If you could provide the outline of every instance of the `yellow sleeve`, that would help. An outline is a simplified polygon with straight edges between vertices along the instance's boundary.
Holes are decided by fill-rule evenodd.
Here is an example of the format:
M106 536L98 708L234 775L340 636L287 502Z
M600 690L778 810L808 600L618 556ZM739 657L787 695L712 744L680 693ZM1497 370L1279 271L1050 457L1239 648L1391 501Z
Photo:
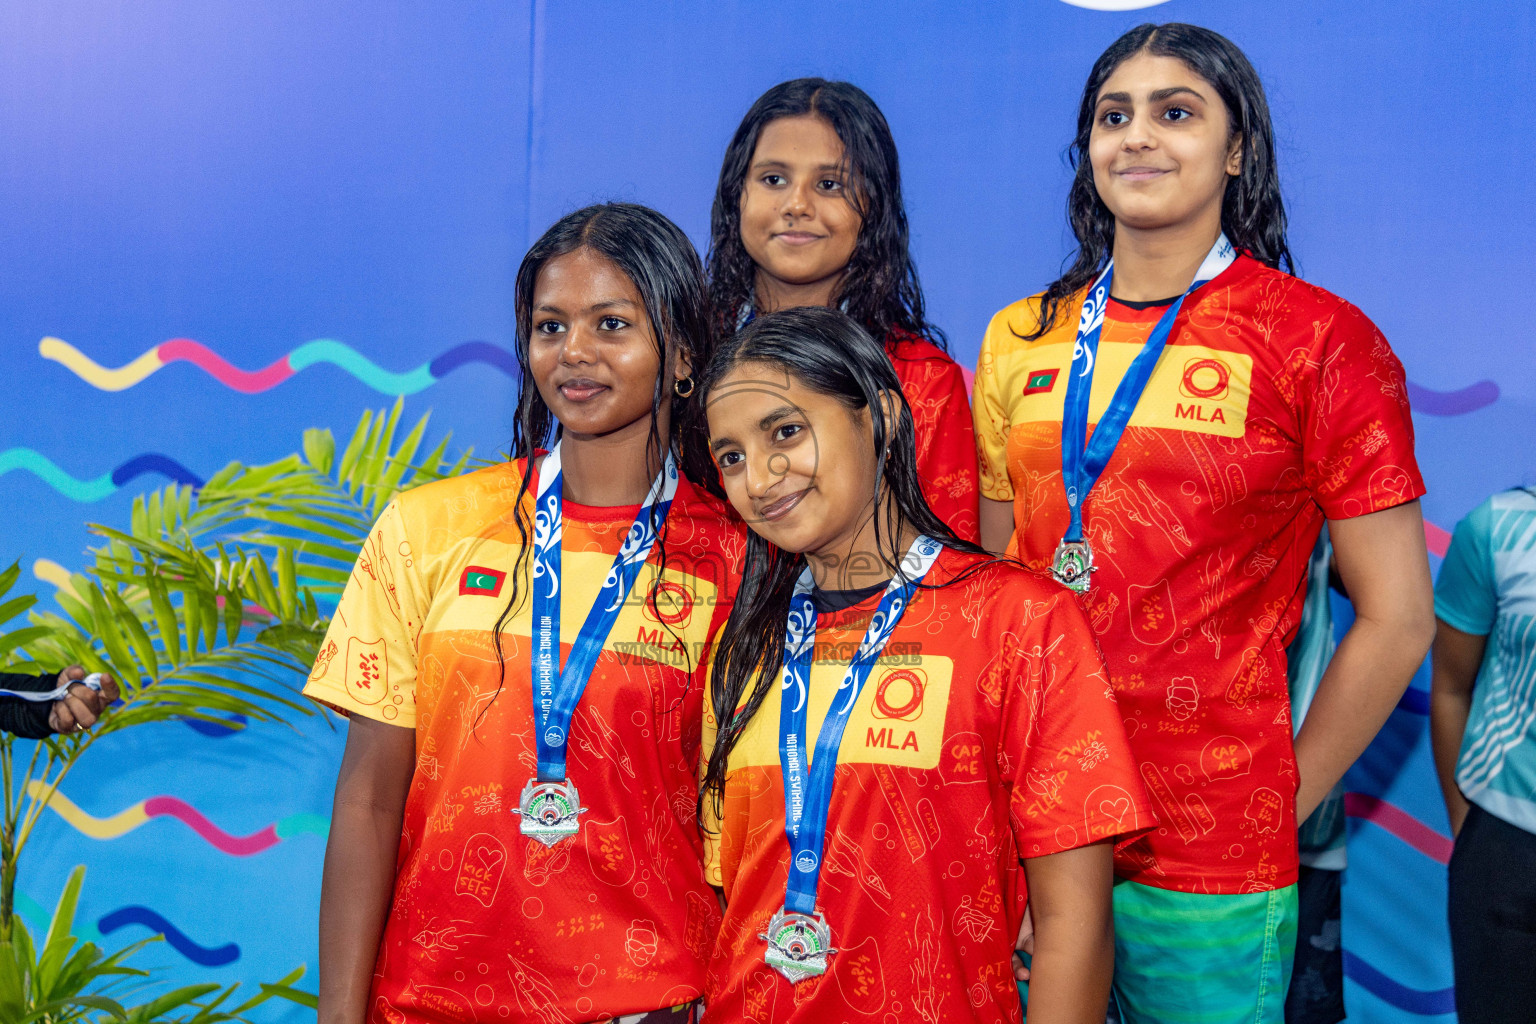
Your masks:
M701 802L700 830L702 835L704 867L706 880L715 888L723 888L723 881L720 853L720 836L721 819L715 797L707 793ZM710 753L713 749L718 727L713 709L712 676L713 663L711 657L706 666L701 742L698 773L701 787L708 767Z
M417 672L417 646L427 602L418 571L420 553L414 553L397 501L390 503L370 531L348 581L303 692L343 714L355 714L402 727L415 728L415 684Z
M985 334L973 384L972 410L977 448L981 497L999 501L1013 501L1014 493L1007 466L1007 446L1010 428L1008 404L1002 386L1003 368L999 363L999 355L1008 347L1003 337L1009 333L1008 319L1009 307L994 316Z

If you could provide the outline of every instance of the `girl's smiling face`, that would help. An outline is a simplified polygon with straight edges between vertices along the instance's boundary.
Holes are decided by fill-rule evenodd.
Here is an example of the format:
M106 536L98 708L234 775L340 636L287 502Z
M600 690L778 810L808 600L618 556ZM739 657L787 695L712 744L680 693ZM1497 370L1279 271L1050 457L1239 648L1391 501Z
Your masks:
M1234 135L1226 107L1213 86L1177 58L1140 53L1122 62L1099 90L1088 150L1096 191L1118 223L1134 229L1149 230L1186 224L1201 218L1213 218L1218 225L1227 182L1241 172L1242 138Z
M598 437L629 430L649 431L657 376L662 370L661 347L648 318L642 295L627 275L610 260L585 247L551 259L538 274L532 297L528 365L543 399L568 436ZM667 437L669 402L664 399L659 406L657 428L661 437ZM687 373L687 356L669 358L680 376Z
M837 398L811 390L779 366L747 361L733 368L706 396L711 449L730 503L753 531L785 551L808 554L849 552L872 519L877 478L870 410L853 409Z
M761 313L788 305L811 304L805 292L825 293L814 304L829 304L857 243L863 220L851 200L843 144L830 124L818 116L806 115L774 119L760 132L741 194L740 236L745 249L758 268L757 293Z

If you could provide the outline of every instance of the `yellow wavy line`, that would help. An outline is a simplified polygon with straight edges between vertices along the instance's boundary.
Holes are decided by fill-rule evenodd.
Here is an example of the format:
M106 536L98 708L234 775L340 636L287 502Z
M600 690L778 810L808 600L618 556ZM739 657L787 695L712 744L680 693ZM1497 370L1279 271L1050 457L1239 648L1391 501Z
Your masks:
M44 558L40 558L34 561L33 571L34 575L38 580L47 583L72 596L79 597L78 593L72 585L70 572L60 564Z
M60 792L54 791L48 802L49 806L72 827L89 837L100 840L116 838L146 823L150 819L145 810L145 802L141 801L108 818L95 818L82 810ZM28 784L28 793L33 799L40 800L47 796L48 787L41 782L34 780Z
M165 365L158 355L158 346L151 348L130 363L115 369L104 368L62 339L50 336L42 339L39 345L39 351L43 358L61 363L92 386L105 391L120 391L134 386Z

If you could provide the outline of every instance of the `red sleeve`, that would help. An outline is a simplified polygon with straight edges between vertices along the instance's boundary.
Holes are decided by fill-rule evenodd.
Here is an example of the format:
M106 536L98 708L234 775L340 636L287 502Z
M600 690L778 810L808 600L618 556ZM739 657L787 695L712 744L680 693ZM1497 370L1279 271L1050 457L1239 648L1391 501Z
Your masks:
M1002 774L1011 791L1010 817L1020 856L1027 858L1058 853L1112 837L1126 838L1155 826L1156 818L1138 775L1110 682L1086 618L1071 593L1061 588L1044 609L1023 621L1004 640L1015 647L1004 703L1000 753ZM1010 603L1013 607L1038 609L1041 603L1022 599Z
M1331 315L1317 324L1318 347L1304 362L1297 391L1307 485L1329 520L1350 518L1403 504L1426 493L1414 452L1414 434L1403 367L1379 330L1358 308L1343 302Z
M963 539L979 544L979 476L974 431L967 388L959 365L935 348L930 355L918 358L893 357L893 363L914 416L918 467L924 494L932 509Z

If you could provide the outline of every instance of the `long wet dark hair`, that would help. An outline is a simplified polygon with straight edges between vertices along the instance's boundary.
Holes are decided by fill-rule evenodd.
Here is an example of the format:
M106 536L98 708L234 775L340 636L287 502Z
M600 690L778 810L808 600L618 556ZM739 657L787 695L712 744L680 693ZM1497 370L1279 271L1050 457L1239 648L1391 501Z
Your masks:
M1099 92L1121 63L1139 54L1177 58L1214 87L1226 106L1233 139L1241 137L1242 161L1240 174L1228 181L1222 206L1221 227L1235 249L1271 267L1295 273L1295 263L1286 240L1287 217L1282 199L1269 109L1260 78L1242 51L1228 39L1208 29L1183 23L1146 24L1133 28L1115 41L1094 63L1081 96L1075 137L1068 150L1068 159L1075 172L1067 203L1068 218L1079 246L1072 264L1043 294L1036 327L1022 337L1033 340L1047 333L1064 311L1064 304L1098 275L1112 253L1116 220L1097 193L1088 152Z
M814 115L829 123L843 144L848 186L843 193L860 215L862 224L854 250L832 304L843 309L879 339L886 339L894 328L920 335L947 352L944 333L926 320L918 274L909 252L909 231L902 193L897 149L887 121L875 102L855 84L803 77L778 84L763 94L746 114L726 149L712 209L708 264L711 317L718 337L729 337L743 308L755 301L756 266L741 240L741 197L760 134L770 122L781 118Z
M686 234L665 216L643 205L613 202L589 206L564 216L541 236L523 258L515 282L516 355L521 373L511 449L512 458L525 460L515 504L515 520L520 542L510 596L493 630L501 685L505 680L505 660L499 635L527 595L521 583L532 546L533 526L523 498L530 492L537 450L554 442L557 424L535 382L529 363L533 297L539 274L552 259L586 248L610 261L631 280L640 293L660 359L651 408L649 450L661 458L670 446L681 470L692 482L720 495L718 472L708 452L701 402L695 397L679 397L667 372L669 353L689 355L695 373L710 360L714 347L707 317L702 264ZM660 580L667 558L664 528L656 541L659 564L653 583ZM665 401L670 411L670 439L661 436L659 416ZM658 506L651 506L653 528Z
M742 363L758 363L781 371L806 389L838 399L852 413L868 409L872 425L873 451L881 461L874 494L875 546L890 567L902 554L886 555L887 548L906 524L956 550L986 556L985 550L958 537L926 503L917 467L914 421L884 347L848 315L830 308L802 307L759 316L719 347L698 385L706 404L727 374ZM729 754L767 695L778 688L777 668L782 664L785 624L795 583L807 563L803 554L784 551L754 532L748 534L739 592L713 653L712 711L719 726L709 760L700 799L721 799ZM959 582L989 562L982 562L939 584L920 583L926 590ZM894 418L885 411L889 402L896 402Z

